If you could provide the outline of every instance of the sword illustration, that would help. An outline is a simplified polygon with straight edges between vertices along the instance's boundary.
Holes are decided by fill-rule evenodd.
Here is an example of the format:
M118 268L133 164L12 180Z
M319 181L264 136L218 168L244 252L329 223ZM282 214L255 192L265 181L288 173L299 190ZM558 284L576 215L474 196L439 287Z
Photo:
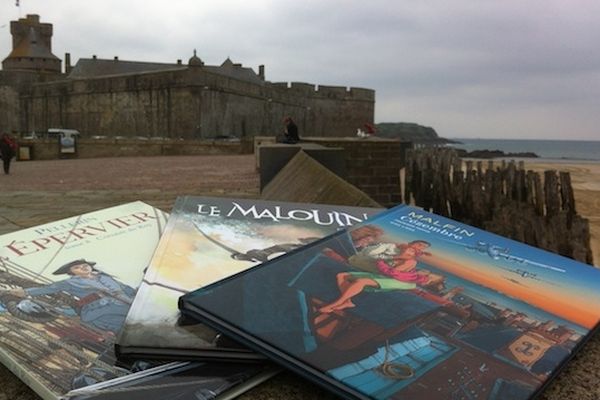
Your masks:
M214 244L222 248L228 252L232 254L240 254L240 252L220 242L213 238L205 232L198 226L196 222L193 222L194 227L208 240Z
M249 254L257 250L252 250L247 253L243 253L234 249L219 241L215 239L202 230L197 224L198 223L193 222L193 224L198 231L209 241L219 247L230 253L230 257L237 260L253 262L263 262L267 260L267 258Z
M189 290L184 289L169 285L159 282L151 282L144 278L142 281L146 284L150 286L156 286L175 291L185 294L189 293Z

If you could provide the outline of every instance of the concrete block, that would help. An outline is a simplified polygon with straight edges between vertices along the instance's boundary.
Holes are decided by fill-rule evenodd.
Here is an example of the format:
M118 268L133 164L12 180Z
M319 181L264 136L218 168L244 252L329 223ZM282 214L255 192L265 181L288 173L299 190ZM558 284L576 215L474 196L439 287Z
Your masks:
M281 170L297 153L301 150L328 169L341 178L346 179L347 174L346 170L344 150L340 148L328 147L312 143L300 143L292 145L288 144L279 144L278 143L258 146L260 163L259 167L260 175L260 189L262 190Z
M261 192L261 198L268 200L315 203L354 206L381 207L378 203L356 187L347 182L311 157L301 149L280 171Z

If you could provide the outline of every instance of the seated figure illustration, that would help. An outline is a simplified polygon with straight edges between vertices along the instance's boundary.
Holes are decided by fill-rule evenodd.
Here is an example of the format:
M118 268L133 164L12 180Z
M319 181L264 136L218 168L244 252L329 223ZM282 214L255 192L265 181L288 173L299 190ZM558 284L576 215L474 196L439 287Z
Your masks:
M329 242L314 258L306 263L287 285L296 290L302 313L305 350L318 357L316 349L324 346L332 351L344 351L361 348L360 352L372 351L369 344L374 338L382 339L399 333L411 324L427 317L444 305L423 295L431 284L443 284L444 277L416 267L420 256L429 255L426 251L431 244L419 239L408 243L397 243L385 237L382 229L363 229L360 235L353 235L354 231Z
M406 244L381 243L362 250L364 253L360 259L350 257L348 261L350 265L364 268L365 264L375 264L379 273L358 271L344 272L337 274L336 281L341 295L333 302L323 306L318 310L323 313L328 313L354 307L352 298L365 291L375 291L406 290L415 289L418 284L426 284L430 282L429 274L416 271L417 257L428 253L423 251L431 245L427 241L417 240Z

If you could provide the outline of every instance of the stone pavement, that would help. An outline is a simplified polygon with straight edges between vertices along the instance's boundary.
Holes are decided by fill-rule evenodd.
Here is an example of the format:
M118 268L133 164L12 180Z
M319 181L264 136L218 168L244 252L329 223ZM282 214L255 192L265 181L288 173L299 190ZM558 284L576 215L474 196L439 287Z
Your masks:
M258 180L252 155L239 156L201 156L108 158L12 162L10 175L0 174L0 234L12 231L21 227L27 227L130 201L141 200L168 211L178 195L204 195L246 197L256 197L258 193Z
M0 234L131 201L142 200L168 212L178 195L209 195L253 198L258 196L259 182L253 155L235 156L192 156L86 159L17 162L12 164L11 176L0 175ZM600 400L600 336L596 335L582 350L540 398L556 400L563 399ZM289 372L285 372L243 395L240 399L334 399L332 395ZM0 400L35 400L40 399L4 367L0 366Z

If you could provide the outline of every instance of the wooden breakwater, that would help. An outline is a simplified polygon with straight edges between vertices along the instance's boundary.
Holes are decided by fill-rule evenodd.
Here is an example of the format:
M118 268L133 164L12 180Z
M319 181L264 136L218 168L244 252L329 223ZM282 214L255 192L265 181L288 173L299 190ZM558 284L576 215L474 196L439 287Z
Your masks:
M424 209L538 247L593 265L590 243L589 221L577 214L569 172L545 171L543 175L525 168L524 163L483 161L462 161L454 150L441 148L410 149L407 154L403 192L406 204L411 202Z

